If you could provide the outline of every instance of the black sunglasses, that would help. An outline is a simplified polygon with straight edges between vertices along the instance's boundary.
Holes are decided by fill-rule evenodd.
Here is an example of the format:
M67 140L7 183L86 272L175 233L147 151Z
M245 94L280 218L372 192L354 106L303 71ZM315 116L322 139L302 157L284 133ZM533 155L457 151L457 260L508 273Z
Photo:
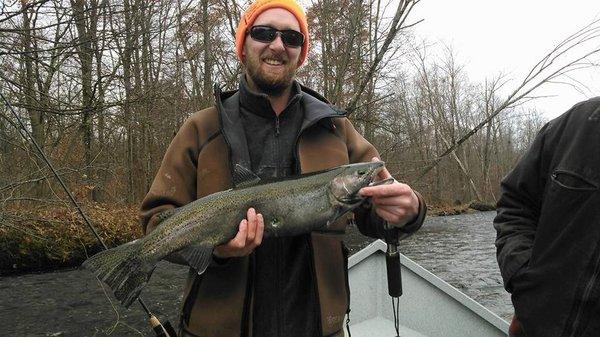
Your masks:
M258 25L250 28L249 31L250 36L255 40L260 42L269 43L275 40L276 36L279 34L283 43L287 46L294 48L301 47L304 42L304 35L297 31L291 29L279 30L269 26Z

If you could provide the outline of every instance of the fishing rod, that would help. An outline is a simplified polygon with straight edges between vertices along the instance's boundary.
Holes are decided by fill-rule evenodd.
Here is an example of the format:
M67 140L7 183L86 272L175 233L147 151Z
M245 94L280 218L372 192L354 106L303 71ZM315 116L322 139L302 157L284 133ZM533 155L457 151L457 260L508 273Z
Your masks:
M50 169L67 195L71 202L103 248L106 251L108 248L76 200L60 176L55 169L43 150L29 131L20 117L16 112L8 100L0 90L0 96L9 110L17 120L21 128L18 133L23 137L25 141L31 140L31 141L43 160ZM140 296L138 297L138 301L144 311L148 316L149 322L157 337L177 337L177 333L169 321L167 321L163 324L158 319L149 309ZM22 129L25 133L25 136L21 131Z

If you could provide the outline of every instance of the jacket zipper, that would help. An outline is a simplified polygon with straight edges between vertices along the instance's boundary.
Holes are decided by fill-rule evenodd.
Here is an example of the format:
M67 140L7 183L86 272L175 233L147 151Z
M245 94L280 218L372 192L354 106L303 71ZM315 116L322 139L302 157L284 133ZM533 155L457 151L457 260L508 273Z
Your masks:
M255 276L254 273L254 254L252 253L249 257L249 263L247 272L246 287L246 291L242 314L240 330L240 336L243 337L251 336L253 332L249 331L250 324L249 320L251 299L253 295L253 285ZM222 121L220 130L227 148L229 151L229 166L232 185L234 180L233 175L234 171L233 160L233 154L231 144L227 136L222 127ZM222 114L222 103L220 99L221 90L215 85L215 92L214 92L217 111L220 117Z
M246 337L254 335L250 329L250 323L249 319L250 313L250 307L252 302L253 294L253 290L255 275L255 257L254 253L251 253L248 258L249 259L248 272L247 282L246 287L246 293L244 301L244 307L242 313L241 330L240 337Z
M276 306L276 310L278 318L277 331L276 333L278 337L284 336L283 331L284 330L282 326L284 321L284 316L281 303L282 296L281 285L281 243L280 238L276 238L276 270L276 302L275 300Z
M591 293L597 285L596 282L600 273L600 254L596 254L594 267L592 275L588 281L586 285L585 289L583 293L582 300L577 302L576 314L574 319L570 323L566 325L570 332L569 337L575 337L581 334L581 331L579 331L580 320L583 313L583 309L587 306L583 304L589 299ZM598 249L595 250L598 251Z
M275 116L275 131L274 135L275 141L275 152L276 158L275 156L276 170L276 177L278 177L282 176L280 161L280 142L279 138L280 130L280 123L279 116Z

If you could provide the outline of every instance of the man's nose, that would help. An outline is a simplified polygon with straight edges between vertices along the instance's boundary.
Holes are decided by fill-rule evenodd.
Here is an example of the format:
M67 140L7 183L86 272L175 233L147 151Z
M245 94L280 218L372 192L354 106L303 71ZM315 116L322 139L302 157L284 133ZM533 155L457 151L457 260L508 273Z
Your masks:
M269 44L269 47L274 50L284 50L285 48L285 46L281 38L281 36L279 32L276 35L275 39Z

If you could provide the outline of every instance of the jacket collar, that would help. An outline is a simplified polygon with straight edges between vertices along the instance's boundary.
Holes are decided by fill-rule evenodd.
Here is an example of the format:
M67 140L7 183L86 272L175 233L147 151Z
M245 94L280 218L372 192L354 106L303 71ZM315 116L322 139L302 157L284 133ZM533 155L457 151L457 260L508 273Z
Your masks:
M266 118L275 118L276 115L266 94L255 92L250 89L246 80L245 75L242 75L239 84L239 97L240 105L248 111L256 115ZM289 101L283 113L280 117L281 119L285 116L289 106L296 104L302 97L302 93L301 88L298 82L294 81L292 85L291 94Z
M236 165L240 165L245 168L250 168L251 164L244 129L240 115L240 94L239 90L222 92L219 86L215 84L214 88L215 102L221 124L221 131L230 152L230 170L233 175ZM301 91L300 103L304 113L304 117L299 134L310 127L319 123L326 128L335 131L335 127L331 118L340 117L345 117L346 113L342 110L337 109L330 105L326 99L311 89L301 85L299 85Z
M301 129L301 133L310 126L318 123L332 130L335 128L330 118L341 117L346 117L346 112L331 105L329 101L315 91L307 87L300 85L303 95L302 100L304 111L304 118Z
M304 119L302 125L302 130L311 125L326 118L347 117L347 112L330 104L328 100L315 91L295 81L299 85L300 93L300 102L304 111ZM221 91L220 87L215 84L214 88L214 92L217 109L219 110L220 115L224 113L227 115L227 120L239 119L239 106L240 102L239 94L239 90ZM228 105L229 109L223 110L224 105ZM225 103L225 101L238 101L236 102L229 102ZM224 128L226 126L222 124Z

